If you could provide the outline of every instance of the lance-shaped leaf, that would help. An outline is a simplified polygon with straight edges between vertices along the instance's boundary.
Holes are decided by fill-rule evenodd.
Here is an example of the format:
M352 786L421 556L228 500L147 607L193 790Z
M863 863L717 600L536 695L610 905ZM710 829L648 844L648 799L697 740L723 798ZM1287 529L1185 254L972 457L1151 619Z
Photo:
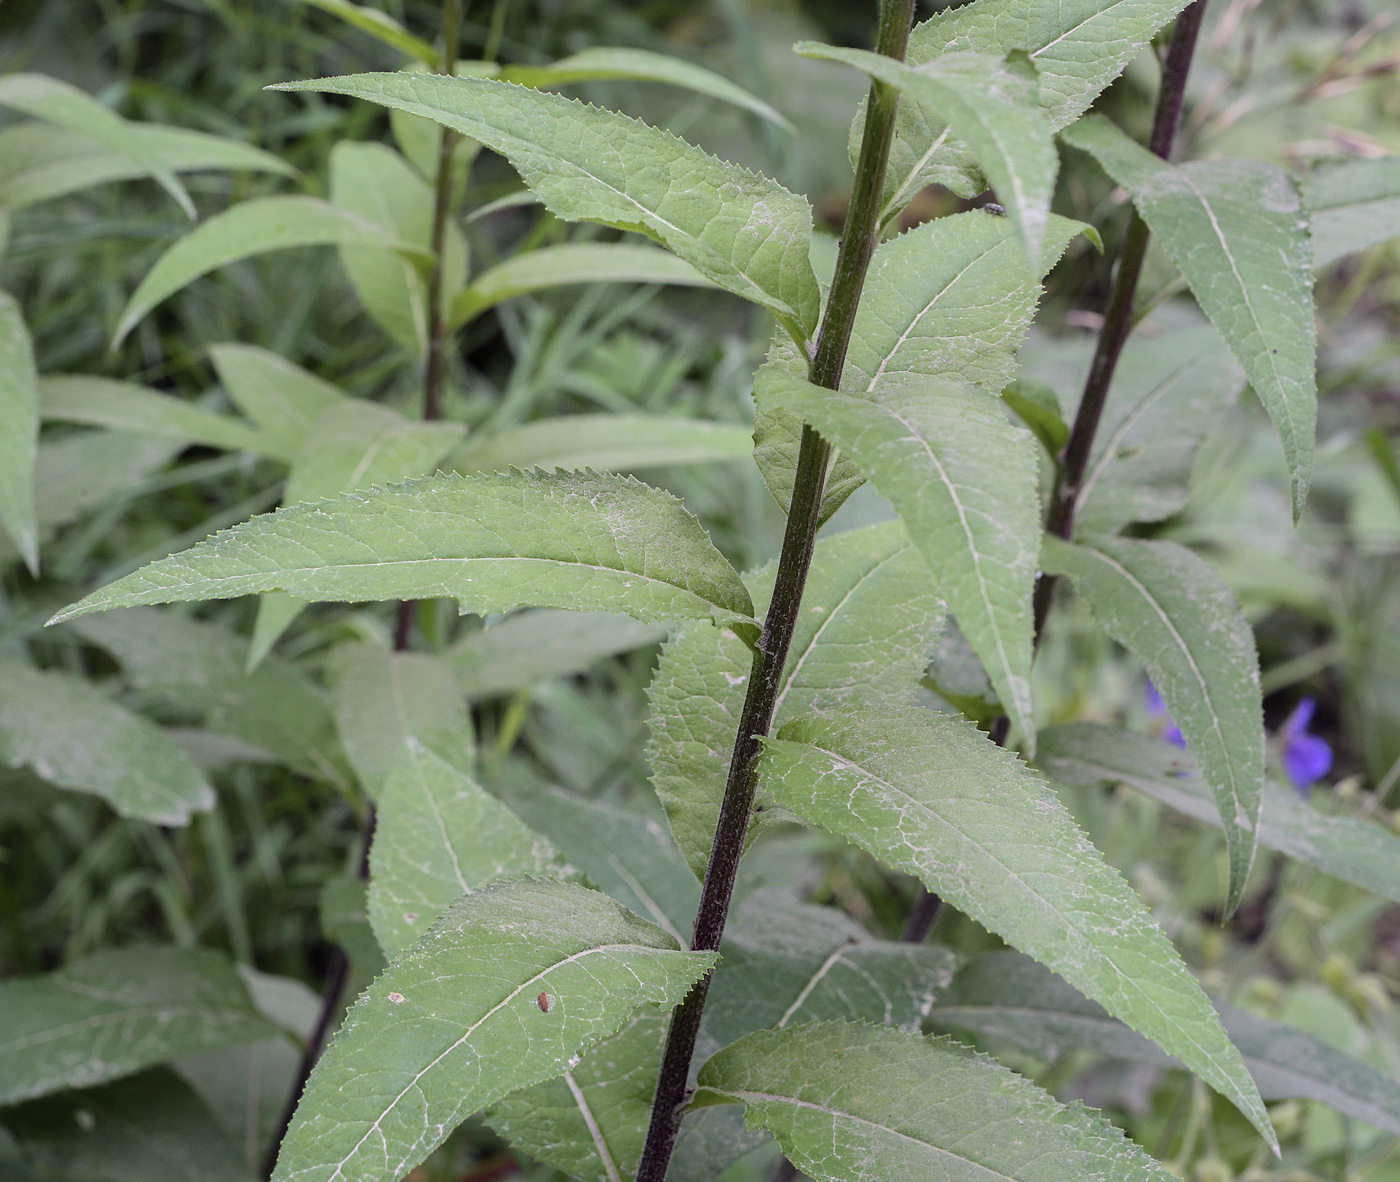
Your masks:
M929 1014L936 1027L970 1031L1049 1059L1072 1048L1156 1066L1181 1066L1178 1062L1118 1021L1042 965L1018 953L1005 951L987 954L963 969ZM1400 1081L1384 1074L1304 1032L1217 1002L1223 1025L1238 1048L1265 1099L1301 1098L1322 1101L1357 1119L1400 1135Z
M629 282L711 287L716 285L684 259L655 247L618 243L570 243L523 252L487 270L456 296L451 305L450 323L454 328L464 324L499 303L522 294L552 287L599 282Z
M646 622L693 618L752 625L752 603L740 577L714 547L700 523L672 496L631 479L594 475L511 474L473 477L434 477L267 514L217 535L186 552L152 564L90 595L54 621L120 606L229 597L280 589L301 598L345 601L454 597L464 611L487 613L524 603L577 609L622 611Z
M1126 784L1197 820L1216 827L1222 825L1212 790L1189 755L1157 739L1096 724L1082 723L1055 727L1048 731L1036 758L1045 771L1058 783L1088 786ZM1400 838L1382 826L1366 820L1323 813L1291 789L1266 780L1258 831L1258 843L1395 902L1400 902Z
M279 1030L259 1013L233 966L220 954L207 950L183 950L155 946L98 952L51 973L0 981L0 1010L6 1017L0 1032L0 1104L9 1104L62 1089L98 1085L185 1053L268 1038Z
M40 671L18 663L2 662L0 670L0 761L13 767L27 766L56 786L100 796L121 815L164 825L185 825L193 812L208 811L214 804L214 791L195 762L173 741L151 723L118 704L81 677L58 671Z
M129 157L147 172L176 200L192 220L196 215L195 208L186 190L169 166L150 150L147 140L126 120L79 89L55 78L33 73L16 73L0 78L0 104L70 131L79 133L113 150Z
M935 379L888 383L873 400L827 391L770 367L760 371L754 394L761 408L788 410L809 423L850 458L894 506L927 563L946 602L983 663L1007 713L1033 747L1034 733L1029 680L1033 631L1031 603L1041 528L1036 446L1030 432L1010 425L998 399L982 390Z
M211 346L210 355L219 378L234 402L260 429L262 439L275 442L278 455L290 462L297 455L310 431L325 410L346 400L346 395L336 387L274 353L254 346L237 344Z
M1058 167L1058 157L1049 127L1034 103L1036 84L1033 70L1026 69L1027 78L1007 68L1007 64L987 55L958 53L942 56L915 68L883 54L801 41L794 50L806 56L844 62L868 73L872 78L902 92L908 100L933 109L968 146L975 161L988 178L1019 231L1030 270L1037 273Z
M372 101L440 122L506 156L547 206L560 218L598 222L648 235L669 248L718 285L772 309L796 340L804 341L815 331L821 297L809 259L811 212L805 200L772 181L715 158L645 123L553 95L491 80L416 74L368 74L287 84L283 88L339 93Z
M788 120L768 104L728 79L678 57L635 48L591 47L566 58L541 66L517 64L506 66L499 74L501 80L537 88L544 88L597 79L618 79L653 82L680 87L721 100L749 111L789 131L794 130Z
M303 2L336 16L352 26L412 58L418 59L431 68L437 68L442 57L433 46L412 34L390 15L378 9L344 0L303 0Z
M935 15L912 29L905 60L916 67L948 54L975 53L1001 57L1018 50L1027 52L1038 76L1040 112L1051 130L1056 132L1074 121L1168 21L1187 5L1188 0L978 0ZM901 103L887 173L882 219L888 221L928 183L939 183L966 197L974 196L985 184L968 148L944 122L918 103Z
M194 280L220 267L267 251L314 245L365 245L397 250L413 258L423 258L423 252L412 244L398 240L375 223L325 201L310 196L270 196L247 200L209 219L168 248L142 280L123 311L113 337L118 344L152 308Z
M757 1032L714 1056L700 1070L697 1103L743 1103L749 1124L773 1130L792 1164L818 1182L888 1182L933 1179L963 1182L993 1178L1038 1182L1052 1178L1101 1179L1105 1182L1165 1182L1171 1175L1107 1120L1081 1107L1067 1108L1022 1076L953 1042L865 1024L818 1022L794 1029Z
M39 399L32 344L18 303L7 293L0 290L0 521L33 574L39 570L38 528L34 499L35 469L38 457Z
M1310 215L1314 267L1319 269L1342 257L1400 236L1400 159L1388 156L1377 159L1346 160L1318 168L1303 185L1303 198Z
M422 936L443 911L460 897L501 878L558 874L565 866L550 841L529 829L510 809L490 795L469 776L410 735L378 792L375 835L370 858L369 919L380 945L391 960Z
M1176 543L1117 538L1089 538L1076 545L1047 536L1042 560L1046 573L1069 576L1107 632L1142 661L1213 789L1229 847L1230 877L1226 913L1238 907L1255 855L1264 778L1264 734L1258 663L1253 634L1234 594L1206 562Z
M1129 885L1102 858L1046 784L1030 773L1014 754L995 744L964 719L927 710L885 707L879 712L850 712L839 717L811 715L787 724L767 745L760 777L769 794L801 815L853 841L896 868L918 875L928 888L1012 944L1054 969L1110 1012L1175 1055L1239 1108L1272 1144L1272 1129L1253 1083L1202 990Z
M1090 116L1062 135L1066 143L1093 155L1111 177L1129 191L1139 212L1181 271L1197 301L1238 358L1279 433L1290 475L1295 522L1303 510L1311 477L1316 428L1315 326L1311 245L1306 214L1292 180L1277 166L1260 160L1228 159L1171 165L1135 143L1102 116Z
M858 701L897 700L912 693L924 669L943 618L943 608L926 567L898 522L892 522L841 533L817 544L775 707L778 721L818 708L841 710ZM733 633L702 625L685 628L663 648L661 662L649 688L651 737L647 752L655 789L664 806L677 842L697 877L704 877L751 667L751 654ZM757 605L762 612L771 593L775 569L771 564L750 578ZM749 830L751 840L773 814L772 801L763 799Z
M490 436L471 439L453 453L448 464L464 474L520 468L618 470L744 459L754 449L749 429L736 424L649 415L578 414L543 419Z
M641 920L604 895L557 882L523 881L492 885L458 900L422 939L381 974L350 1011L342 1031L314 1070L277 1162L276 1182L354 1177L369 1182L394 1182L424 1159L466 1117L516 1089L561 1075L588 1047L617 1031L639 1005L676 1005L713 962L713 954L678 951L667 934Z

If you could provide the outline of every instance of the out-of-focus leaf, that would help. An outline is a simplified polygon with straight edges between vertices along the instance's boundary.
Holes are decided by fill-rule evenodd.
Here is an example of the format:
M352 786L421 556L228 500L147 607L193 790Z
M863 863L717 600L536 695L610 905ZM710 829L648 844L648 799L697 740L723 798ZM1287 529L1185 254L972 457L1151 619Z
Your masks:
M219 378L234 402L260 429L260 438L275 442L278 456L289 461L299 452L308 434L323 412L345 400L346 396L336 387L274 353L254 346L239 344L224 344L211 347L210 355Z
M1389 156L1377 159L1346 160L1318 168L1303 185L1303 201L1310 214L1314 267L1319 269L1344 256L1400 236L1400 158Z
M304 0L302 1L331 14L389 46L434 68L440 64L441 56L432 45L413 35L391 16L378 9L344 0Z
M7 293L0 290L0 520L33 574L39 570L38 527L35 504L35 470L38 456L39 400L33 348L19 304ZM7 81L0 77L0 88Z

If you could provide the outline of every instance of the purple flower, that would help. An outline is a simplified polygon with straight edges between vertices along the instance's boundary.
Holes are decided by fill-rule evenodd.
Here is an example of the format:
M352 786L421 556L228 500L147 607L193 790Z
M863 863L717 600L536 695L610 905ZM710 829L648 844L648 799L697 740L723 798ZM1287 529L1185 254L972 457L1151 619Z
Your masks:
M1146 685L1145 696L1148 719L1155 733L1169 744L1181 749L1185 749L1186 743L1182 733L1171 717L1159 692L1150 680Z
M1277 735L1282 744L1282 759L1286 772L1300 794L1306 795L1311 785L1322 778L1332 769L1333 753L1329 744L1319 736L1308 733L1307 729L1315 710L1316 702L1311 696L1304 696L1278 730Z

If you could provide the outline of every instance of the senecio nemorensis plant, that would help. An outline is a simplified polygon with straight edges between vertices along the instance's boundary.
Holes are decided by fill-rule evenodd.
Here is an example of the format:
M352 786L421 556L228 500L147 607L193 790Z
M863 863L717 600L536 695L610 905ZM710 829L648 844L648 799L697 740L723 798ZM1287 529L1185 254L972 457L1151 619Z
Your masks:
M1227 916L1238 906L1259 839L1266 759L1257 658L1249 623L1213 568L1182 545L1133 535L1178 508L1196 437L1187 421L1175 469L1136 460L1121 440L1152 407L1109 398L1111 378L1135 324L1134 296L1150 238L1161 243L1212 326L1195 338L1248 383L1278 426L1298 516L1309 490L1316 411L1310 219L1292 178L1258 159L1172 160L1204 0L979 0L912 27L914 0L883 0L875 52L801 42L795 52L870 76L853 135L854 186L830 284L812 266L813 213L803 198L636 119L507 81L444 69L325 78L284 86L382 104L501 154L554 216L647 235L706 282L770 310L778 330L755 380L754 462L788 518L779 559L742 575L674 496L629 476L535 468L424 477L263 514L93 592L54 622L115 608L279 592L302 602L455 599L461 612L488 614L524 605L617 613L674 626L652 683L650 767L676 843L702 885L692 928L635 891L612 897L431 743L409 735L381 783L368 862L370 923L387 960L309 1075L275 1156L274 1182L394 1182L476 1113L521 1151L588 1182L714 1177L768 1131L794 1170L820 1180L1166 1178L1164 1167L1091 1109L1064 1105L1007 1067L930 1028L988 1032L1032 1049L1090 1039L1145 1039L1236 1107L1271 1148L1278 1144L1257 1083L1216 1009L1132 888L1102 858L1044 778L1183 779L1213 798L1228 844ZM1075 237L1096 231L1050 213L1061 148L1091 156L1134 204L1088 378L1072 422L1013 371L1046 275ZM925 885L905 943L856 938L820 910L759 890L730 914L740 861L760 830L777 823L818 825ZM1191 760L1139 735L1081 723L1037 736L1030 667L1048 613L1077 597L1145 667L1185 739ZM918 696L934 643L954 619L1001 704L984 729ZM1133 57L1161 34L1161 87L1146 148L1088 107ZM966 973L925 937L943 901L1012 946ZM901 210L929 182L997 201L898 232ZM893 506L897 519L817 538L823 523L866 480Z

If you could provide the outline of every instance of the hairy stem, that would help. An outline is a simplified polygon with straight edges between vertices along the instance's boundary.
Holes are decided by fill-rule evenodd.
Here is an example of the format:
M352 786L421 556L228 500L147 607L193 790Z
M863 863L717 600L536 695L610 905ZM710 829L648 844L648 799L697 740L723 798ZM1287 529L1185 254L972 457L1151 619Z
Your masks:
M1075 511L1101 417L1119 357L1133 326L1133 303L1149 239L1149 229L1136 210L1128 231L1085 387L1064 453L1051 502L1046 526L1047 532L1068 540L1072 536ZM1195 0L1178 18L1163 67L1162 78L1148 148L1162 159L1169 159L1181 118L1186 85L1207 1ZM1035 596L1035 631L1038 639L1048 612L1056 580L1051 576L1042 576Z
M811 560L831 448L811 427L804 424L786 528L771 603L756 648L694 929L693 949L706 951L719 949L752 809L762 740L771 728L779 687ZM808 374L812 382L830 389L838 388L866 272L878 241L880 205L898 101L896 92L878 83L872 85L854 190L847 213L835 274ZM710 983L709 973L694 988L673 1014L658 1080L648 1133L637 1175L637 1182L663 1182L679 1128L690 1066ZM882 0L877 51L902 61L913 16L914 0Z

